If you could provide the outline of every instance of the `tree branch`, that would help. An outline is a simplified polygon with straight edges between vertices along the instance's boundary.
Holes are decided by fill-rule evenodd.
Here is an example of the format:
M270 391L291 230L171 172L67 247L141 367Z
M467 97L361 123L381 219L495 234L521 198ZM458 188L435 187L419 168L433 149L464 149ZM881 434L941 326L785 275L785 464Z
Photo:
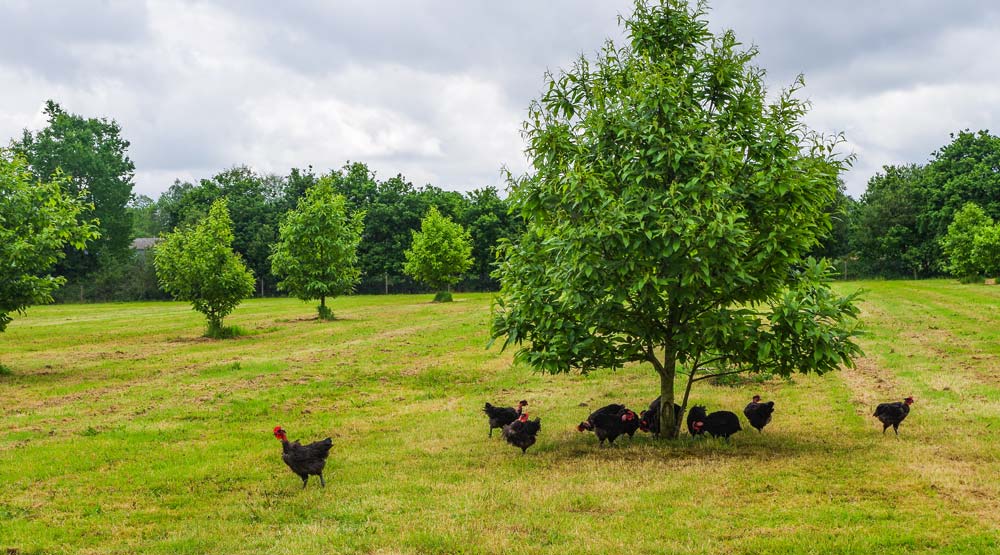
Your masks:
M725 372L714 374L705 375L697 378L694 378L690 381L694 382L717 377L742 373L746 371L745 369L735 370L736 371Z

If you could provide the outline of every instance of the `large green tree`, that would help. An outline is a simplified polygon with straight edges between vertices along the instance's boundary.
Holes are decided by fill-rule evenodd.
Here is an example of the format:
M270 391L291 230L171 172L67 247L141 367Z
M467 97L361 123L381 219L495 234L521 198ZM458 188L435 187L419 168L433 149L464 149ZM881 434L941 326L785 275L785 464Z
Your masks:
M114 120L88 118L67 112L51 99L46 105L47 126L35 133L25 130L20 141L15 141L12 147L26 157L37 180L46 181L59 169L68 179L61 181L69 197L83 197L91 207L82 215L86 219L97 218L101 237L91 243L85 251L73 249L59 266L60 273L74 280L99 268L104 257L122 258L127 255L132 236L131 214L126 207L132 197L134 165L126 153L130 142L122 137L121 128Z
M467 231L459 224L439 212L437 208L432 206L422 221L420 231L412 231L412 247L404 252L406 262L403 269L406 274L436 289L438 293L436 300L443 301L451 301L450 294L444 290L460 280L463 273L467 271L472 264L472 241Z
M219 199L213 203L206 217L195 225L179 229L166 235L155 250L155 267L161 286L176 299L191 302L194 309L205 315L208 321L207 336L220 337L227 335L222 320L254 292L254 278L243 262L240 256L232 250L233 237L232 226L225 199Z
M315 185L309 188L294 210L290 211L280 225L279 238L271 258L273 273L280 278L277 287L303 300L320 299L319 318L333 320L333 314L326 305L326 298L350 293L359 280L360 272L357 266L357 250L363 228L364 212L347 213L345 197L335 193L331 178L325 176Z
M619 367L630 362L649 363L659 376L662 434L675 438L679 429L674 417L675 378L686 373L685 406L692 384L713 375L751 371L822 373L850 363L857 353L854 298L835 295L827 285L828 267L805 256L831 227L827 208L833 202L846 160L834 153L838 141L813 134L802 123L808 105L796 97L801 81L767 101L762 70L751 64L757 49L743 47L730 30L715 37L709 30L703 3L693 7L680 0L638 1L624 25L630 44L621 48L608 41L594 61L581 57L571 69L549 77L540 100L531 105L524 131L532 172L511 182L512 205L523 215L528 229L519 240L504 245L498 275L503 285L495 305L492 336L517 347L516 359L549 373Z
M29 306L51 302L53 291L65 282L65 277L51 275L53 267L64 255L64 247L68 245L81 250L98 235L95 221L88 220L83 216L91 207L81 198L67 194L65 187L67 179L58 172L48 180L36 180L25 158L0 148L0 266L3 270L0 276L0 332L4 331L12 319L11 313L23 313Z

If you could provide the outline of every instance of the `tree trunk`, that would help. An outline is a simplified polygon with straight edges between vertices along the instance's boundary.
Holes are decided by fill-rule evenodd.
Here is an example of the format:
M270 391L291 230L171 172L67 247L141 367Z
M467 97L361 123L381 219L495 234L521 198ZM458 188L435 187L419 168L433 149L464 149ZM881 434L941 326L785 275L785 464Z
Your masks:
M675 421L674 404L674 383L676 372L676 360L672 353L668 351L665 355L664 365L658 370L661 378L660 391L660 437L670 439L675 439L678 435L678 427Z
M692 368L689 374L681 405L682 409L682 416L687 413L690 392L694 382L696 369ZM679 433L681 423L679 420L676 425L677 431L677 436Z

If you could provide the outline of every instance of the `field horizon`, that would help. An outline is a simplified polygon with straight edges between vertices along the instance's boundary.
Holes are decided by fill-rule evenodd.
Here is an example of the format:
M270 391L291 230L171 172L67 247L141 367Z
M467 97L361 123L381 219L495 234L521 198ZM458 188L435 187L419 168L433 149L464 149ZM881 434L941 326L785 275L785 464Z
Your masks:
M318 321L314 304L291 299L246 300L226 321L247 333L227 340L204 339L204 319L183 302L34 306L0 334L0 401L3 417L0 444L0 547L10 553L560 553L648 552L653 553L996 553L1000 548L1000 371L1000 288L933 280L836 283L838 291L867 290L861 302L865 355L852 370L728 385L696 384L690 403L739 413L744 429L729 442L683 437L667 443L640 433L606 448L573 427L604 403L623 402L638 413L658 394L658 377L644 364L614 371L548 376L512 363L512 352L486 347L491 294L455 294L456 303L433 304L431 295L349 296L329 302L337 321ZM306 490L283 463L271 429L279 424L302 442L333 437L324 489L314 477ZM525 453L488 434L483 402L511 405L524 398L543 425L537 444ZM917 400L897 439L871 416L876 404L909 396ZM775 417L763 434L751 429L741 411L755 392L776 403Z

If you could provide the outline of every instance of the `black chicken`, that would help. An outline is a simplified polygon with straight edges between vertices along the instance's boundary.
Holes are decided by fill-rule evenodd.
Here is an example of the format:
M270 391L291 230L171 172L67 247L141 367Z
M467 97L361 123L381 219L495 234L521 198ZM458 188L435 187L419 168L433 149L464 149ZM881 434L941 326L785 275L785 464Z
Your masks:
M765 403L760 403L761 397L758 395L754 395L753 399L744 409L744 414L752 426L760 432L771 420L774 409L774 402L770 401Z
M606 439L611 445L617 437L623 434L633 434L638 427L638 418L636 414L621 404L610 404L596 410L583 422L576 427L579 432L588 430L594 432L602 445Z
M729 411L717 411L710 414L706 414L706 410L704 406L695 406L690 411L687 422L689 431L693 436L702 434L706 432L715 437L723 437L728 443L728 438L732 435L742 430L739 420L736 414Z
M913 396L905 398L902 402L884 403L878 405L873 416L877 417L883 424L883 435L888 427L892 426L897 436L899 424L906 418L910 411L910 406L914 401Z
M282 458L289 468L303 480L303 489L307 484L309 475L316 475L320 478L321 486L325 488L325 482L322 474L329 451L332 446L332 441L329 437L322 440L302 446L298 440L293 443L288 442L286 432L278 425L273 432L275 437L282 442Z
M492 437L492 430L495 428L500 428L517 420L522 413L524 407L528 405L527 400L520 400L516 409L511 407L496 407L487 402L483 410L489 418L489 437Z
M660 410L661 398L657 397L654 401L651 402L647 410L641 412L639 427L642 431L655 434L659 434L660 430ZM683 413L682 407L674 403L675 420L679 421Z
M536 442L536 437L540 429L540 417L533 420L528 420L528 413L522 413L516 420L500 428L504 437L508 443L522 449L522 455L531 446Z

